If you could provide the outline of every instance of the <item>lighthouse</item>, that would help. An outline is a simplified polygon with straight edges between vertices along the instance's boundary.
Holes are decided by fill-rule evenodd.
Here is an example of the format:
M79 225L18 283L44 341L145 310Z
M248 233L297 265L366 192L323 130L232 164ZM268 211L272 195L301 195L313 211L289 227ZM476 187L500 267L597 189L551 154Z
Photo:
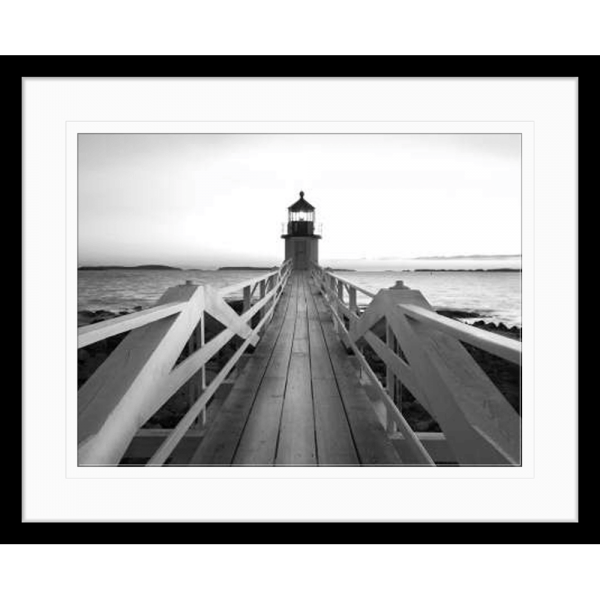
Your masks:
M281 236L285 241L285 260L293 259L293 268L297 270L305 270L309 268L312 263L318 263L318 244L321 236L315 233L315 209L309 202L304 199L304 192L300 190L300 197L295 203L288 207L288 215L287 232Z

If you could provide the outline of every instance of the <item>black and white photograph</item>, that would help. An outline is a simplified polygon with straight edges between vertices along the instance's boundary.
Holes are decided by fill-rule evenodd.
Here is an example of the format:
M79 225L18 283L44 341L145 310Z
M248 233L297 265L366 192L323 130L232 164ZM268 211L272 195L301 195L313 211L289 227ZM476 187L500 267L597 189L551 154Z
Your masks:
M82 132L77 135L77 463L79 467L267 467L521 467L522 459L521 337L522 331L522 134L518 131L500 132L483 128L480 132L374 133L158 133Z

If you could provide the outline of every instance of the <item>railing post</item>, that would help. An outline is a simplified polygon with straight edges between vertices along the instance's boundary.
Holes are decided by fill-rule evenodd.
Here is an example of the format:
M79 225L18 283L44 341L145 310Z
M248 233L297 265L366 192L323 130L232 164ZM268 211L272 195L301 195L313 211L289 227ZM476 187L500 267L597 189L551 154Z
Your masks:
M199 346L204 348L205 342L205 322L206 312L203 311L199 325ZM206 363L201 367L200 374L201 372L200 382L201 392L203 393L207 386L206 379ZM201 424L203 427L206 423L206 406L204 406L201 412L200 419Z
M195 403L196 397L196 380L193 376L188 383L188 407L191 407ZM188 356L193 354L196 349L196 330L194 329L189 339L187 344L187 348Z
M344 287L342 282L338 280L337 283L337 296L339 300L339 301L343 302L343 295Z
M395 401L396 405L402 414L403 402L403 389L402 382L397 378L395 378Z
M266 288L267 280L262 280L260 283L260 291L259 289L260 296L260 300L264 299L264 298L266 294ZM266 306L264 307L259 312L259 321L263 319L264 314L266 314L267 307Z
M191 377L188 384L188 390L189 408L194 404L206 388L206 368L204 364L196 374ZM188 343L188 351L190 355L204 346L204 313L203 313ZM192 428L198 428L206 424L206 406L201 411L199 418L194 421Z
M335 310L334 303L334 280L332 275L328 271L325 276L325 294L329 310L333 312ZM338 327L336 319L332 316L334 331L337 336L338 332Z
M388 393L399 410L402 414L402 383L398 378L394 376L390 369L386 367L386 385ZM389 348L396 354L398 354L399 347L391 328L386 323L386 340ZM408 290L409 288L399 279L389 290Z
M391 369L386 366L386 391L392 400L396 405L396 378ZM386 342L388 347L392 352L396 353L396 343L393 332L386 319ZM389 434L396 432L396 424L390 417L390 411L386 410L387 422L386 428Z
M357 315L358 315L357 298L357 292L356 288L352 287L350 287L349 292L349 307L351 312Z
M269 278L266 288L266 292L268 292L276 290L279 284L282 277L281 273L279 271ZM269 305L274 309L275 301L275 294ZM274 311L273 309L269 322L273 317Z
M251 303L251 286L247 286L243 288L243 308L242 312L244 313L246 312L250 309Z
M199 392L198 373L191 377L188 383L188 408L191 408L195 403L200 394ZM199 334L200 320L192 332L187 347L189 355L193 354L199 347ZM186 285L193 285L193 280L186 280ZM198 420L196 420L192 427L197 428L198 424Z
M335 304L332 309L341 319L342 315L341 310L338 304L343 298L343 286L341 282L333 280L332 276L332 293ZM337 320L334 317L334 330L337 335L341 340L341 334L339 328L340 326Z
M272 288L278 287L277 286L281 277L281 271L277 271L277 275L273 278L269 277L264 281L264 286L265 294L268 294ZM262 313L266 314L270 310L272 305L276 302L274 297L273 299L266 303ZM273 313L271 313L271 317L269 319L269 323L273 317ZM261 294L262 296L263 285L261 283ZM271 286L271 279L275 283ZM267 327L268 323L265 323L265 328Z
M341 323L341 327L346 329L346 318L344 309L342 305L344 304L344 294L345 284L341 281L337 280L337 296L338 300L337 309L337 314L339 319ZM350 346L348 344L345 335L338 331L340 334L340 339L345 349L349 350ZM349 330L350 326L348 325L347 329Z

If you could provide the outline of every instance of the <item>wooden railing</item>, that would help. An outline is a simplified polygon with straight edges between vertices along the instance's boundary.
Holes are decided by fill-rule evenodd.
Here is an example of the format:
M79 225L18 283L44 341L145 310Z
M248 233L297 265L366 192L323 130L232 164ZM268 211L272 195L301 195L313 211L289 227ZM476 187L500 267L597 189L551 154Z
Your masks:
M83 385L78 393L78 460L80 465L115 465L119 463L132 440L145 422L187 382L197 375L197 396L176 427L172 429L148 463L151 467L162 465L203 410L248 347L258 342L260 332L268 323L287 282L292 266L288 259L276 271L217 290L209 285L200 286L188 282L168 289L153 308L83 327L78 329L78 347L82 348L109 337L126 332L130 332ZM243 342L211 382L206 385L206 365L236 334ZM205 341L205 317L208 313L226 327L209 341ZM242 313L238 315L224 298L241 292L243 299ZM187 343L188 357L176 364ZM251 318L258 314L258 324L252 329Z
M439 436L449 448L456 462L461 465L519 465L521 461L521 420L519 415L461 343L466 343L516 364L521 364L521 343L497 334L484 331L437 314L419 291L409 289L400 282L393 288L373 293L313 264L312 276L322 293L331 312L335 330L346 347L352 350L384 406L388 434L400 438L415 464L435 465L423 442L432 438L414 432L403 415L401 393L403 385L437 422L443 432ZM366 342L386 366L386 379L383 385L361 351ZM380 325L383 318L385 327L385 341L371 330ZM364 307L359 306L357 298L360 294L370 302Z

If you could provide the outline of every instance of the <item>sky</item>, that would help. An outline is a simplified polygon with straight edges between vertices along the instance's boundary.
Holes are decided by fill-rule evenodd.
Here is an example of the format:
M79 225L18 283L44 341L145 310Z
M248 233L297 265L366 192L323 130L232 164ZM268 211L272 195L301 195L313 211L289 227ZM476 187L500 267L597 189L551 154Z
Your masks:
M519 134L360 134L79 134L78 185L79 265L121 265L160 264L188 268L214 268L222 266L274 266L283 260L282 224L287 221L287 207L298 199L300 189L316 210L316 222L321 223L320 262L323 266L391 268L406 264L405 259L429 257L485 256L502 261L521 253L521 140Z

